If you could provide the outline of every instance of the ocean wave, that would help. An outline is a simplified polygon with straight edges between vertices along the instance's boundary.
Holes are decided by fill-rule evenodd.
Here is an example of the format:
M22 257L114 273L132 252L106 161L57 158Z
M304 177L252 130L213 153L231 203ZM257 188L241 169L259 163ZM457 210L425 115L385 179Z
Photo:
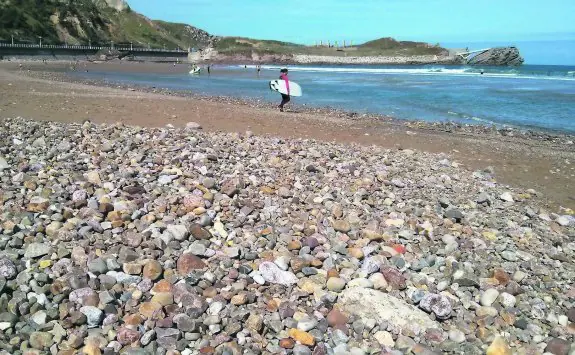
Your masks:
M554 75L552 76L522 73L520 69L484 69L472 67L466 68L452 68L440 66L429 67L401 68L381 68L359 67L295 66L288 66L289 70L293 72L324 73L355 74L384 75L416 75L439 76L456 76L475 77L500 78L504 79L508 78L515 79L548 80L575 81L575 77L561 76ZM286 66L266 65L261 65L262 70L276 71ZM256 65L249 65L248 68L256 68ZM237 66L243 68L245 66Z

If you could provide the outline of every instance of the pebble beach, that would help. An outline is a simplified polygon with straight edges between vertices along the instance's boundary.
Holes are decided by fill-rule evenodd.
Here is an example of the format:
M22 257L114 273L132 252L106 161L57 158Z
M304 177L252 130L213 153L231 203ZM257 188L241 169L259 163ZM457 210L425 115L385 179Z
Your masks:
M152 127L95 122L68 123L5 117L0 123L0 347L3 354L527 354L574 354L575 307L575 217L568 212L542 208L535 190L498 184L488 170L469 170L444 154L352 144L339 144L306 139L265 137L247 133L204 132L198 123Z

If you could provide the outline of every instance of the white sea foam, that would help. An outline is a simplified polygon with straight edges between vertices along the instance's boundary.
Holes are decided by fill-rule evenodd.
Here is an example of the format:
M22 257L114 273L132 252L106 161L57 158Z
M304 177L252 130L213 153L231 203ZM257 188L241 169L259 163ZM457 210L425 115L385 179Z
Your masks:
M355 74L384 75L417 75L440 76L460 76L498 78L546 80L575 81L575 78L571 77L532 75L521 74L518 70L513 69L505 71L493 72L483 72L478 68L452 68L440 66L441 67L429 67L423 68L419 67L411 68L381 68L359 67L301 66L288 66L289 70L293 72L326 73ZM261 66L262 70L278 71L286 66L268 65ZM257 66L249 65L248 68L254 68ZM245 66L237 66L243 68Z

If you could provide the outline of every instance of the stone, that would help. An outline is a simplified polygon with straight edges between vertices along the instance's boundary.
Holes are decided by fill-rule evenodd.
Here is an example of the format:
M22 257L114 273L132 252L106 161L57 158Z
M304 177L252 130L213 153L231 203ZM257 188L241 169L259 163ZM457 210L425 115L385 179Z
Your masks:
M570 354L571 344L572 343L568 341L563 339L557 338L553 338L548 342L546 347L545 348L545 352L550 353L556 355L566 355Z
M181 241L186 240L189 235L189 233L186 226L182 225L168 225L163 233L169 235L168 239L174 239L178 241Z
M511 193L509 192L503 192L499 197L502 201L509 202L514 202L514 199Z
M150 319L154 318L162 313L162 305L156 302L153 302L149 301L151 302L146 302L142 303L139 307L139 313L143 316Z
M305 316L297 322L297 329L307 332L315 328L318 324L318 323L317 319L307 316Z
M35 349L42 350L46 350L52 346L53 342L53 335L49 333L45 332L32 332L30 335L29 342L31 347Z
M242 294L235 295L232 297L230 301L232 304L237 306L246 304L246 303L248 300L247 295L244 293L240 293Z
M47 316L45 312L43 311L39 311L34 314L33 314L31 318L34 323L38 325L42 325L46 324L46 320Z
M293 340L289 338L284 338L280 340L279 345L282 348L286 349L290 349L294 348L295 344L294 340Z
M141 274L142 270L142 266L141 263L137 262L131 262L127 263L124 263L122 266L124 273L128 274L129 275L137 275Z
M393 339L392 334L386 331L379 331L374 334L374 337L378 343L382 346L386 347L393 348L395 344L395 342Z
M86 180L92 184L100 186L102 183L100 176L100 174L96 171L91 171L86 174Z
M103 274L105 274L108 270L106 262L102 259L101 258L97 258L92 260L87 263L88 270L96 275Z
M46 255L50 253L52 249L50 244L45 243L32 243L27 246L24 255L25 258L30 259L37 258Z
M190 233L193 238L197 240L208 240L212 238L212 237L211 233L200 225L200 224L195 223L190 226Z
M327 317L327 321L329 326L333 327L337 327L342 326L348 323L348 318L346 315L336 308L334 308L328 313Z
M512 308L515 306L516 302L516 297L506 292L502 292L499 296L499 298L498 299L502 306L506 308Z
M369 281L373 284L373 288L377 290L383 290L387 288L388 284L383 274L379 273L374 273L369 277Z
M43 197L37 196L35 196L30 199L29 205L28 203L27 207L27 211L30 212L39 213L43 212L48 208L50 204L49 200Z
M338 299L337 306L342 310L350 314L363 318L372 318L379 322L386 322L400 329L404 329L417 334L421 333L427 329L433 329L440 328L438 323L430 319L427 314L402 300L385 293L371 289L353 288L344 290L340 295Z
M206 264L198 257L190 253L186 253L179 257L177 263L177 270L180 275L186 275L195 270L200 270L205 268Z
M489 347L487 348L486 355L512 355L511 349L503 337L497 336L493 341Z
M327 280L327 286L328 290L335 292L340 292L345 288L346 282L342 278L336 277L332 277Z
M456 343L462 343L466 341L466 337L464 333L461 330L457 329L453 329L449 331L448 336L450 340Z
M90 288L89 287L85 287L85 288L76 289L69 294L69 300L74 303L77 303L81 305L89 305L86 303L88 303L93 299L98 299L98 296L96 292Z
M501 257L506 260L509 261L514 262L518 260L518 258L517 253L516 253L512 251L506 250L502 252L501 253Z
M263 318L261 315L252 313L247 319L245 324L246 328L257 333L258 333L262 330L263 326Z
M86 316L87 322L88 327L92 328L94 327L98 327L100 324L103 318L103 314L102 310L98 309L97 307L91 306L84 306L80 308L80 312Z
M312 353L310 349L304 345L296 344L293 349L292 352L293 355L312 355Z
M496 289L492 288L484 291L481 296L480 300L480 304L483 306L490 306L495 302L499 295L499 293Z
M0 156L0 171L1 171L5 170L10 169L10 166L6 160L1 154Z
M332 225L335 230L342 233L348 233L351 229L350 223L346 220L335 220L337 221L333 221Z
M15 265L10 259L4 258L0 258L0 276L5 278L9 280L14 278L17 274L17 269Z
M136 343L140 338L140 334L141 333L136 330L125 327L122 327L118 329L117 333L116 338L120 344L124 345L128 345L134 343Z
M259 272L264 279L266 281L273 284L278 284L286 286L292 285L298 283L298 278L292 273L288 271L284 271L280 269L277 265L271 262L266 261L260 264L259 268Z
M446 210L444 214L445 218L453 219L454 220L458 222L462 220L464 217L463 213L460 210L453 208Z
M419 303L419 307L424 310L428 312L433 312L437 318L442 320L447 319L451 316L452 311L452 307L451 303L447 297L441 294L427 293L421 300Z
M392 267L386 266L381 267L381 272L385 279L391 287L398 290L402 290L406 288L406 279L400 271Z
M158 261L154 260L151 260L145 263L143 270L143 274L144 278L154 281L158 279L162 276L163 270L162 266Z
M510 281L510 277L509 274L502 269L495 269L493 272L493 279L494 277L498 281L500 285L505 286Z
M304 331L298 329L293 328L289 329L288 334L291 338L300 343L307 346L313 346L315 345L315 341L314 337L310 334Z

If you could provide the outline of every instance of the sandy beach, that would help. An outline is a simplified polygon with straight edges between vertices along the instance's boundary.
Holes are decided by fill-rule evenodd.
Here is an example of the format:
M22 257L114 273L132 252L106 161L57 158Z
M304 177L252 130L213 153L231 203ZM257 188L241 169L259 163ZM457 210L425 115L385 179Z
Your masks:
M198 355L202 354L263 355L543 354L566 355L573 353L575 328L575 231L573 171L574 151L570 136L442 125L420 125L387 118L349 117L344 113L295 107L296 112L280 113L267 104L140 87L111 87L65 75L63 64L29 64L21 71L11 62L0 67L0 354L55 354ZM163 65L105 64L109 70L172 70Z
M443 132L403 123L361 119L355 120L321 114L291 112L281 113L268 108L257 108L172 95L137 91L133 88L125 89L99 87L34 78L19 71L17 63L0 63L0 117L24 117L41 120L52 120L66 122L81 122L85 120L110 123L120 122L130 125L160 127L169 124L182 127L188 122L197 122L207 131L243 132L250 131L257 135L298 138L343 143L357 143L363 145L376 145L387 148L414 149L437 153L443 153L472 170L492 170L494 178L500 182L537 191L544 202L557 207L575 208L575 145L569 143L568 138L556 143L520 137L503 137L499 134L462 132ZM97 69L160 73L187 71L187 66L147 63L88 63L79 70ZM66 63L53 63L47 64L28 62L24 67L33 71L48 71L65 72L70 66Z

